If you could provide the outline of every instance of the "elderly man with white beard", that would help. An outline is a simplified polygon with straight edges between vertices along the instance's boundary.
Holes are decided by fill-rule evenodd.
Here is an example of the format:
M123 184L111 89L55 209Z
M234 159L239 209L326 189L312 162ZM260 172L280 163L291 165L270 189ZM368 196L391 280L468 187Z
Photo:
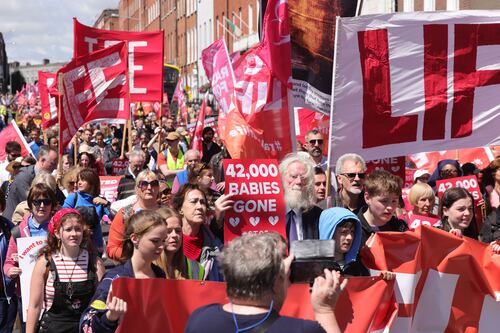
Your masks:
M286 207L286 226L287 238L290 244L291 241L308 239L319 239L318 224L322 209L315 205L314 184L314 164L306 153L296 153L288 154L281 162L279 166L284 190L284 195Z
M364 160L359 154L349 153L339 157L337 161L335 171L338 184L338 188L334 206L337 207L343 207L348 209L357 215L358 213L366 204L364 200L364 184L366 168L366 164Z

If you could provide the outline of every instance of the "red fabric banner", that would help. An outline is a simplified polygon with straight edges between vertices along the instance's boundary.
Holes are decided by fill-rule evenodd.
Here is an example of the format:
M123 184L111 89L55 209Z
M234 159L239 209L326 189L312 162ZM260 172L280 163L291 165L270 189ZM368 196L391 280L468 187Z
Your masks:
M119 278L113 281L112 294L127 301L127 312L117 331L121 333L136 332L159 332L172 333L183 332L190 313L201 306L213 303L228 303L225 291L225 283L216 282L184 280L143 279ZM335 311L340 327L344 333L374 332L389 325L396 314L396 310L392 293L393 283L384 281L379 278L350 278L344 291L339 298ZM290 286L287 298L280 313L282 315L314 320L310 299L309 284L295 284Z
M0 162L3 162L7 158L7 154L5 153L5 149L6 143L10 141L14 141L18 142L21 146L21 155L24 157L28 155L28 154L32 154L31 150L30 150L26 141L17 127L15 120L11 120L13 121L0 132Z
M226 244L233 239L246 233L260 233L272 231L281 234L286 240L285 221L285 207L284 196L279 173L278 164L276 160L255 159L250 160L224 159L223 161L225 174L225 194L235 194L231 199L235 201L233 207L224 214L224 240Z
M38 74L38 83L40 95L40 100L42 111L42 128L43 130L56 124L58 120L57 116L58 116L57 110L56 99L49 94L49 87L56 82L56 74L47 72L39 71Z
M164 49L163 44L164 40L163 35L163 31L153 32L128 32L103 30L90 27L83 25L74 19L74 58L111 46L121 41L126 42L128 47L129 71L130 98L132 102L150 101L161 101L163 96L162 94L163 86L163 55Z
M398 332L497 332L500 325L500 278L500 255L493 255L491 246L466 237L460 238L437 228L422 226L415 230L403 233L387 232L376 233L368 240L367 246L360 251L365 265L374 270L388 270L396 272L395 294L399 307L399 312L391 331Z
M462 164L468 162L472 162L480 169L486 168L494 158L494 155L492 151L489 147L484 147L480 148L472 148L456 150L447 150L443 151L419 153L408 156L418 169L425 169L432 173L440 160L449 159L456 159Z
M79 127L90 121L104 118L121 119L126 119L130 117L127 74L128 70L127 61L127 51L125 42L120 43L75 59L61 68L57 73L57 77L62 76L63 95L62 102L59 137L59 148L61 155L64 149L69 143Z
M203 153L202 144L202 132L204 127L205 115L206 104L208 92L207 92L204 97L203 101L198 114L198 118L196 124L193 136L192 135L191 145L191 149L199 150L200 154L200 158L202 158Z

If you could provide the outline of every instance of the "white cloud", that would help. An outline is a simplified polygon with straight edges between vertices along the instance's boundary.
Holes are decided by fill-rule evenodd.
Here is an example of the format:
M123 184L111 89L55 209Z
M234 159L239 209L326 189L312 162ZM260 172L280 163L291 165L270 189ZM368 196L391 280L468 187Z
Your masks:
M3 32L9 62L18 61L22 63L29 62L33 64L41 63L44 58L49 58L51 62L67 62L72 58L73 42L73 17L77 18L83 24L92 26L103 10L107 8L118 8L119 0L23 0L0 0L0 32Z

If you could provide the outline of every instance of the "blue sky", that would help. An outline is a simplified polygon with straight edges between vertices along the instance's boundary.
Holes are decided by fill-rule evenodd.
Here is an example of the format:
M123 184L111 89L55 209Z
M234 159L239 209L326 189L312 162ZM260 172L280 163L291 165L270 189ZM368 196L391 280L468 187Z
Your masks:
M104 8L118 8L119 0L4 0L0 0L0 29L7 44L6 49L9 62L18 61L23 64L27 62L34 64L42 63L42 59L47 58L52 62L67 62L71 59L73 51L73 27L72 18L77 17L80 22L86 25L93 25Z

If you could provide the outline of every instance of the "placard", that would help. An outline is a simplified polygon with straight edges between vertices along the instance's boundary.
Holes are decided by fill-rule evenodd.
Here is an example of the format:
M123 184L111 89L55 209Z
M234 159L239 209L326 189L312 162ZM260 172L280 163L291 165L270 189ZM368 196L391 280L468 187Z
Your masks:
M106 200L112 203L116 201L117 195L118 186L121 178L123 177L119 176L100 176L100 186L101 190L100 192L100 196L104 197Z
M405 156L400 156L398 157L394 157L386 158L371 160L366 162L367 171L365 172L370 173L376 170L384 170L389 172L394 175L399 177L404 181L406 177L405 172Z
M436 227L440 225L441 224L439 219L435 217L425 216L414 214L409 214L408 219L408 226L410 230L414 230L418 227L422 225L432 226Z
M126 159L113 159L112 164L112 175L115 176L120 176L125 174L128 167L128 160Z
M224 218L224 240L226 243L235 238L247 232L259 233L273 231L281 234L286 240L285 221L285 205L277 161L273 159L253 159L249 160L239 159L224 159L225 180L226 184L225 190L225 194L235 194L232 198L234 205L232 209L227 211Z
M17 239L17 243L19 262L19 267L23 271L20 275L20 281L23 312L22 313L23 321L26 322L27 316L27 312L30 296L30 290L32 273L39 255L40 250L47 244L47 237L21 237Z

